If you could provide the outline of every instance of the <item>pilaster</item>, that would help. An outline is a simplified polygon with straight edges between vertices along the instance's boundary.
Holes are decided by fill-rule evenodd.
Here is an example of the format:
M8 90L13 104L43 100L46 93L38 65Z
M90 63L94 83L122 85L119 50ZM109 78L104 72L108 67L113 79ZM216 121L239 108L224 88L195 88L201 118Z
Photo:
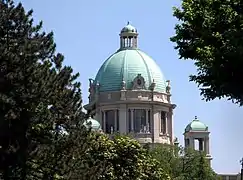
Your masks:
M127 133L127 110L125 105L121 105L119 111L119 123L120 133L123 134L123 133Z
M160 129L160 123L159 110L155 109L154 108L153 117L153 125L152 127L153 131L152 131L154 139L154 142L159 142L159 137L160 131L159 127Z
M114 112L114 117L115 115L114 120L114 127L115 125L114 130L115 133L118 129L117 128L117 109L115 109Z
M106 132L106 111L103 111L103 123L102 121L103 125L103 131Z
M195 149L195 142L193 141L195 141L193 137L189 137L189 146L193 149Z
M131 124L130 125L132 133L134 130L134 109L130 109L131 116L131 120L130 122Z
M146 131L149 132L150 131L149 128L149 109L146 109Z
M171 108L170 111L168 113L168 121L167 119L168 125L168 133L170 137L170 141L172 144L174 139L173 124L173 113Z

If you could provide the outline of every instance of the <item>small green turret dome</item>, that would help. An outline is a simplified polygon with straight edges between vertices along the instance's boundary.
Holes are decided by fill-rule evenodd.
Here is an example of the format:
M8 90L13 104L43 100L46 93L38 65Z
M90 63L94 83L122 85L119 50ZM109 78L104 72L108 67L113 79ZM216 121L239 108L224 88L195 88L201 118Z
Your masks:
M96 120L90 117L84 122L84 126L87 128L90 128L95 131L101 130L101 126L99 122Z
M208 131L208 126L207 126L203 123L197 119L197 117L195 117L195 119L190 123L186 126L185 131L185 132L194 131Z
M126 26L122 28L121 33L128 32L136 33L137 31L137 29L131 25L130 25L129 21Z

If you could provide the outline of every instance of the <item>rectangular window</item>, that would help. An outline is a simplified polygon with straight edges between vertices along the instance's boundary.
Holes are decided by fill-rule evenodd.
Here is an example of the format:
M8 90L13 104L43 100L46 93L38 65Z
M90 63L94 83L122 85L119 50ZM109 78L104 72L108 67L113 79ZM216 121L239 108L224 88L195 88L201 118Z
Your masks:
M148 124L145 126L147 126L147 130L150 134L151 132L151 110L149 110L148 113Z
M161 133L166 134L166 124L167 122L166 123L167 117L166 116L166 112L162 111L161 112Z
M106 133L107 133L109 134L114 132L115 130L115 117L114 110L109 110L107 111L106 112Z
M135 109L134 112L134 132L141 133L146 131L146 110L142 109Z

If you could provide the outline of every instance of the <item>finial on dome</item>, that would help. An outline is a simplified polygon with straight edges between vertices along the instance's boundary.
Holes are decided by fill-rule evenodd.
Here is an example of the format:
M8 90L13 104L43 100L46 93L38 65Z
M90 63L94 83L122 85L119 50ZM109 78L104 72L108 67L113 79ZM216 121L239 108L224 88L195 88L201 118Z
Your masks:
M127 21L127 25L131 24L129 23L131 22Z
M199 119L197 118L199 117L195 116L195 120Z

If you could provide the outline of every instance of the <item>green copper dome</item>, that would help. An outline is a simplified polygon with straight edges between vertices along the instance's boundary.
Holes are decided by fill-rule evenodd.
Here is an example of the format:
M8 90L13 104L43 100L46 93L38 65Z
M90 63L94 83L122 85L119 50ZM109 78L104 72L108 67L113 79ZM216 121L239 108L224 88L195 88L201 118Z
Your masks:
M197 119L197 117L195 117L195 119L190 123L186 126L185 132L194 131L208 131L208 127L203 123Z
M84 122L84 126L87 128L90 128L95 131L101 130L101 126L99 122L97 120L93 119L90 117Z
M135 32L133 33L137 32L136 28L131 25L130 25L129 21L126 26L120 31L123 32Z
M144 78L145 82L145 89L149 89L149 87L154 80L155 86L154 91L161 92L165 92L166 86L166 81L159 67L153 59L149 56L140 50L136 48L122 48L116 52L109 57L103 64L99 70L96 76L95 81L100 84L99 90L100 92L115 91L120 91L122 88L122 82L125 81L126 89L131 89L133 81L139 73Z

